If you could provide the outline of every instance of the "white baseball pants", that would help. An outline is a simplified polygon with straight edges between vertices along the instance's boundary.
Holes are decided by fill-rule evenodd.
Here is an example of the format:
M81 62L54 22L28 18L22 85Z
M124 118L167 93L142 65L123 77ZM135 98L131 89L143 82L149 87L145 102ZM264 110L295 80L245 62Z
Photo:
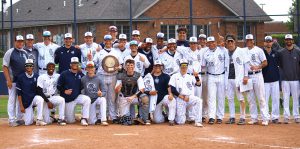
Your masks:
M89 117L89 113L91 102L90 97L89 97L85 95L80 94L74 101L66 103L65 106L65 119L67 123L74 123L75 121L75 109L76 105L82 105L82 118L84 118L88 119Z

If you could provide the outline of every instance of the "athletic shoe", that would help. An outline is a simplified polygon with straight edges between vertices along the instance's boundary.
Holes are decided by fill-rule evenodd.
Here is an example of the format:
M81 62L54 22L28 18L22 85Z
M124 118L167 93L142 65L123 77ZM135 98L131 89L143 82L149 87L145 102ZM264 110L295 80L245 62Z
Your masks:
M169 121L169 126L174 126L175 124L176 123L172 120Z
M119 120L117 119L113 119L112 122L114 124L119 124Z
M284 124L289 124L289 119L288 118L284 118Z
M295 123L298 123L296 124L300 123L300 118L295 118Z
M17 120L16 123L20 126L21 125L25 125L25 121L21 119L22 120Z
M97 119L97 122L96 120L95 125L101 125L101 119Z
M281 122L277 119L275 119L271 121L273 122L271 123L276 124L281 124Z
M226 122L226 124L235 124L235 118L230 118L229 121Z
M202 123L196 122L195 125L195 127L203 127Z
M194 124L196 122L193 120L187 120L186 123L189 124Z
M212 125L213 123L214 125L215 120L212 118L210 118L208 123Z
M247 123L250 125L257 125L258 123L258 121L256 120L252 120Z
M145 125L147 123L143 122L145 121L140 118L137 118L133 120L136 122L134 123L138 125L139 124Z
M57 122L57 124L61 126L65 126L66 125L66 121L64 120L58 119Z
M217 124L221 124L222 123L222 119L217 119Z
M108 123L105 121L104 121L100 123L102 124L100 125L104 126L108 126Z
M145 125L151 125L151 121L150 120L146 120Z
M55 115L51 115L50 118L52 122L53 123L59 122L57 121L59 120L55 118Z
M44 126L48 124L46 123L45 122L41 120L37 120L36 123L37 126Z
M15 127L20 126L17 122L13 121L14 122L9 122L9 126L11 127Z
M268 121L263 121L262 124L264 126L268 126Z
M87 120L84 118L82 118L81 121L81 125L84 126L88 126Z
M238 121L237 125L245 125L246 123L244 118L240 118L239 123Z
M202 123L205 123L206 122L206 118L204 117L202 117Z

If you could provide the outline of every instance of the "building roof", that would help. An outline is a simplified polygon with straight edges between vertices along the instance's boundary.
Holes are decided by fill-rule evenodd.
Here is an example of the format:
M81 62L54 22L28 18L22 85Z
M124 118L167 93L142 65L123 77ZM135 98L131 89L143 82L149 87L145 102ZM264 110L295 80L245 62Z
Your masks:
M21 0L13 5L13 15L15 22L13 27L18 28L36 26L40 26L62 24L70 24L73 20L74 5L73 0ZM123 21L129 21L129 1L123 0L77 0L77 22L80 23L84 22L105 21L111 21L116 20ZM157 3L160 0L132 0L132 13L133 19L145 19L142 14L145 12ZM237 16L243 16L242 4L242 0L217 0L222 4L234 14ZM267 15L253 0L246 0L247 4L247 15L253 16L258 15ZM251 17L246 20L267 21L272 20L268 17ZM8 8L4 19L5 21L10 21L10 8ZM9 28L10 24L9 22L5 23L5 28ZM240 18L237 20L234 21L243 20Z

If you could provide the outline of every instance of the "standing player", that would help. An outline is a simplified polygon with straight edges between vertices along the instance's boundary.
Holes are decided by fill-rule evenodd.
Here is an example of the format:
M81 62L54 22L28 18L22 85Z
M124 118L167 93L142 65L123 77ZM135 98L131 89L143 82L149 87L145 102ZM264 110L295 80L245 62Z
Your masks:
M18 77L17 83L16 85L18 96L18 100L20 104L20 109L22 113L24 113L23 117L25 122L25 125L31 125L34 121L34 110L33 106L37 106L37 116L36 125L40 126L44 126L48 123L43 122L43 106L44 102L42 98L40 96L36 96L36 90L38 75L33 72L34 63L32 59L27 59L25 65L25 72L21 73Z
M75 108L77 104L82 105L82 112L81 125L86 126L88 125L89 113L91 102L90 98L88 96L84 95L81 94L81 78L83 77L83 73L79 72L79 62L78 57L72 57L71 60L70 69L62 72L58 80L57 87L57 88L60 92L60 96L62 96L65 100L66 104L65 105L65 119L67 123L74 123L75 121Z
M103 97L106 95L106 91L104 90L103 89L103 84L99 83L101 82L99 78L95 74L95 69L94 64L92 61L88 61L86 66L87 71L87 75L82 78L81 81L81 85L83 89L84 94L90 97L91 101L90 112L89 120L89 124L100 124L104 126L107 126L108 124L106 121L106 99ZM100 106L100 110L98 116L97 118L96 116L96 112L98 104Z
M26 59L28 58L28 56L26 52L23 48L23 40L24 42L23 36L19 35L15 37L15 44L14 48L9 49L5 54L3 58L3 73L5 77L8 90L9 97L8 98L7 110L9 118L9 125L12 126L17 126L25 123L22 119L21 121L22 116L22 112L21 114L20 109L19 103L17 99L17 93L16 88L17 76L25 71L24 67Z
M161 52L159 51L165 47L164 40L164 33L158 32L160 33L157 33L156 37L157 41L156 39L156 45L153 45L153 54L159 56L157 55Z
M269 115L266 109L265 90L264 85L264 81L262 73L262 69L268 65L266 57L262 49L254 45L254 39L252 34L248 34L247 36L246 34L246 43L247 47L245 48L247 59L250 59L250 64L249 62L250 68L248 74L250 79L252 79L253 85L253 89L247 94L249 94L248 98L249 104L249 109L251 117L251 121L247 123L251 125L255 124L258 124L258 115L257 110L256 97L259 101L260 105L260 110L262 117L263 120L262 125L267 127L268 123Z
M208 49L204 54L202 66L206 67L207 69L208 78L207 82L208 86L208 108L209 124L214 124L215 120L215 117L217 117L217 124L221 124L224 117L224 112L225 91L226 85L228 78L228 70L229 60L227 50L223 48L217 46L215 39L213 36L207 38ZM218 100L218 108L216 107L217 105L216 100Z
M120 54L123 61L125 57L129 55L130 55L131 51L131 50L126 47L127 42L127 38L126 34L120 34L119 37L119 42L117 46L113 48L115 48Z
M37 82L37 94L44 99L44 103L43 112L44 121L48 124L50 124L53 122L50 117L50 111L51 109L55 109L57 106L59 109L59 118L57 121L58 125L62 125L62 126L66 125L65 118L65 99L58 95L57 86L57 82L60 75L56 73L55 72L55 63L51 62L50 61L47 65L47 74L43 74L38 77Z
M71 33L66 33L64 37L64 46L63 46L59 48L55 51L55 63L59 65L59 68L58 73L62 73L64 71L69 69L70 67L70 62L72 57L76 57L80 60L78 61L81 62L81 52L80 50L75 48L72 44L73 40L72 35Z
M139 40L141 40L140 37L140 31L138 30L133 30L132 33L132 40L133 40L137 41L138 45L139 48L142 44L143 43Z
M109 26L107 33L107 34L112 36L112 46L117 43L118 43L117 34L118 36L118 30L116 26ZM103 49L105 46L105 41L101 43L100 44L100 45Z
M49 31L44 31L43 34L43 42L34 44L34 47L38 49L39 56L38 57L38 61L39 75L44 74L46 74L47 70L46 67L49 62L54 62L54 54L57 48L59 48L60 47L56 44L51 42L51 32Z
M299 94L299 79L300 70L299 66L300 62L300 50L293 45L294 42L293 37L291 34L287 34L286 36L285 34L285 48L279 51L278 56L278 60L279 66L282 71L282 77L281 75L282 83L282 87L284 103L284 123L287 124L289 123L290 114L289 103L290 99L290 95L292 95L293 101L293 116L296 123L300 123L299 110L299 100L298 102Z
M178 39L176 43L178 47L179 46L189 47L189 42L186 40L187 36L187 29L184 27L179 27L177 30L178 35Z
M195 121L195 126L198 127L203 127L201 118L202 116L202 102L201 98L194 96L194 86L200 86L201 84L199 76L193 77L192 76L187 74L188 65L188 61L184 59L180 59L180 72L177 73L171 76L169 83L170 89L172 93L172 95L174 95L176 99L176 115L175 120L177 124L184 124L186 120L187 119L191 121ZM186 118L186 114L187 110L190 113L188 118Z
M154 57L152 45L153 44L153 40L150 38L145 38L144 43L144 47L142 48L141 46L138 50L138 52L145 55L147 59L150 63L149 67L147 68L145 68L145 70L144 75L145 75L152 72L153 68L154 61L157 57L157 55L155 56Z
M267 112L269 112L269 99L271 96L272 100L272 111L271 113L272 123L279 124L280 111L279 106L280 93L279 80L280 76L279 75L279 71L277 59L278 51L273 49L272 47L273 41L271 36L267 36L265 37L264 48L264 53L265 53L268 65L262 69L262 71L264 79L265 92L266 106Z
M25 49L28 55L28 59L33 59L34 63L34 73L38 74L40 72L38 72L39 70L37 66L38 66L38 50L33 46L34 42L34 36L31 34L27 34L26 37L26 44L24 48L24 51Z

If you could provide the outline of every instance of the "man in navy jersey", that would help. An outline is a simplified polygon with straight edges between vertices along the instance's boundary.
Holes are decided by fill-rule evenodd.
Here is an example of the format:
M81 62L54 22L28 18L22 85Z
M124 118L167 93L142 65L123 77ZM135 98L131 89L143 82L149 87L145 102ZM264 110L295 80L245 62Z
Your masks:
M144 75L145 75L152 72L153 68L154 61L154 57L152 52L152 48L153 40L150 38L145 38L143 46L138 49L138 52L144 54L147 58L150 63L150 65L147 69L146 67L145 70Z

